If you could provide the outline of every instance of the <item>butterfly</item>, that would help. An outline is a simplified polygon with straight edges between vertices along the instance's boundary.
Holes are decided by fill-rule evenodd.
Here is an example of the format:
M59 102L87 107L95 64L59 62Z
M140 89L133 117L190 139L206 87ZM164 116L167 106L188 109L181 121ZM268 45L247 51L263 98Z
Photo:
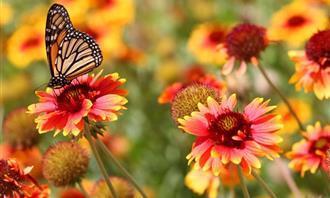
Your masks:
M92 37L85 33L79 31L74 28L67 11L62 5L57 4L53 4L50 8L48 12L46 24L45 34L46 50L48 63L50 68L51 78L48 84L49 87L56 88L60 88L71 83L72 80L91 71L101 64L103 57L100 48Z

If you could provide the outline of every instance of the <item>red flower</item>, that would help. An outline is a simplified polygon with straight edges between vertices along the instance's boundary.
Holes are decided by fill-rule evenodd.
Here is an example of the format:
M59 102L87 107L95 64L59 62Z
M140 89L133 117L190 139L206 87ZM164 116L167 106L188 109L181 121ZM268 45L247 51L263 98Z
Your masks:
M315 173L319 166L326 166L326 153L330 148L330 125L326 125L326 126L322 128L320 122L316 122L315 126L309 125L305 134L306 139L304 139L296 143L292 147L292 151L287 153L287 158L292 159L289 165L292 168L297 171L300 171L302 176L304 176L305 172L309 170L313 173Z
M296 63L296 73L290 78L290 83L296 83L296 89L299 90L302 88L304 88L306 92L314 91L317 97L321 100L324 98L326 99L330 98L330 30L324 30L326 31L321 31L313 35L307 43L304 51L290 51L289 54L290 58Z
M261 53L268 45L268 41L265 28L251 24L241 24L234 27L227 35L223 46L221 46L227 53L227 59L228 59L226 63L223 67L222 71L225 75L229 74L232 70L234 66L235 61L240 61L240 67L237 71L239 75L244 74L246 70L248 63L258 64L258 59Z
M267 106L269 101L263 102L263 98L257 98L245 107L243 113L234 111L237 102L235 94L229 97L223 96L220 104L210 96L207 101L207 107L200 103L198 106L199 111L191 113L191 116L185 116L184 119L179 119L180 128L186 132L198 137L194 142L191 153L187 157L190 163L194 161L205 170L211 170L215 175L219 175L222 166L229 163L238 164L246 171L250 171L251 167L260 168L261 164L257 157L265 156L269 158L278 157L278 153L280 149L277 144L283 140L274 133L282 127L278 122L279 116L267 113L275 108L275 106Z
M29 174L33 167L28 167L23 170L21 169L16 161L12 159L5 160L1 158L0 163L0 195L5 197L22 198L44 198L49 197L49 191L48 186L44 185L40 187L33 178Z
M123 97L126 93L126 91L119 88L125 81L125 79L120 79L117 72L100 78L101 72L97 75L84 75L76 79L69 85L57 90L53 90L49 88L45 91L40 91L36 93L39 98L39 103L30 105L28 108L28 113L38 114L36 120L39 133L44 133L55 129L55 136L63 130L64 135L72 134L76 136L83 130L83 117L87 117L92 121L112 121L117 120L117 115L119 110L126 109L123 105L127 104L127 100Z

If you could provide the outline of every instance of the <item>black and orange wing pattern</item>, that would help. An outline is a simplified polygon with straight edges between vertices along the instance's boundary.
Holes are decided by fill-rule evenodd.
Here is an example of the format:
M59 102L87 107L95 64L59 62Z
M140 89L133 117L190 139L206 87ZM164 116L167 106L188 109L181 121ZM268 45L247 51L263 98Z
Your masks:
M52 77L48 85L55 88L60 88L69 83L74 79L81 75L85 74L89 72L100 65L102 61L102 57L101 50L92 37L91 37L85 33L79 31L74 28L70 20L68 13L64 7L58 4L53 4L49 10L46 25L46 48L48 61L50 66L50 70Z

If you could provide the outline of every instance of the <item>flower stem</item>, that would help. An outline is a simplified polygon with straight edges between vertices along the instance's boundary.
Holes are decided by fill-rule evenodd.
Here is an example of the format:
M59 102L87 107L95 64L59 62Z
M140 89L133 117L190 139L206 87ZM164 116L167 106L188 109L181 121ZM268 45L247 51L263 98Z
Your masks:
M237 164L238 172L238 173L240 181L241 188L243 192L244 198L250 198L250 196L246 185L244 179L242 170L240 166L238 165Z
M254 170L252 170L252 174L256 179L261 186L265 189L271 198L277 198L275 194L265 182Z
M84 195L84 197L88 198L89 197L88 194L84 188L81 182L82 181L78 181L77 183L81 191Z
M273 161L275 161L275 163L279 168L280 172L282 175L282 176L286 182L289 188L292 192L296 198L303 197L296 184L287 166L281 158L277 158Z
M114 198L118 198L118 197L113 186L111 182L108 174L105 168L100 156L98 152L94 141L93 140L90 132L88 123L85 120L85 127L84 125L85 131L85 136L89 143L92 149L92 151L94 155L100 170L110 191L112 195Z
M118 161L104 144L104 143L97 139L97 143L102 150L107 153L107 154L112 162L121 170L124 175L134 186L139 192L142 196L143 198L147 198L147 196L140 186L138 184L134 179L130 173L126 170L124 166L123 167L119 161Z
M305 131L304 127L302 123L298 117L296 113L293 109L289 102L283 93L273 84L263 67L259 64L257 64L257 66L260 71L268 83L272 88L280 97L286 105L292 115L296 121L301 131Z

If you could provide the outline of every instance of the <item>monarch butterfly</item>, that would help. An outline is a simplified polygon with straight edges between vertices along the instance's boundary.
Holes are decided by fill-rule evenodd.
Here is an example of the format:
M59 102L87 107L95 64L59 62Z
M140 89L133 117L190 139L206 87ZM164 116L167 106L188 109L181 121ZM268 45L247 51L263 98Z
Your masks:
M101 64L103 57L100 49L92 37L91 37L85 33L79 31L74 28L68 14L67 10L61 5L57 4L53 4L48 11L45 33L45 37L47 58L49 64L51 76L48 86L54 88L60 88L71 83L72 80L91 71Z

